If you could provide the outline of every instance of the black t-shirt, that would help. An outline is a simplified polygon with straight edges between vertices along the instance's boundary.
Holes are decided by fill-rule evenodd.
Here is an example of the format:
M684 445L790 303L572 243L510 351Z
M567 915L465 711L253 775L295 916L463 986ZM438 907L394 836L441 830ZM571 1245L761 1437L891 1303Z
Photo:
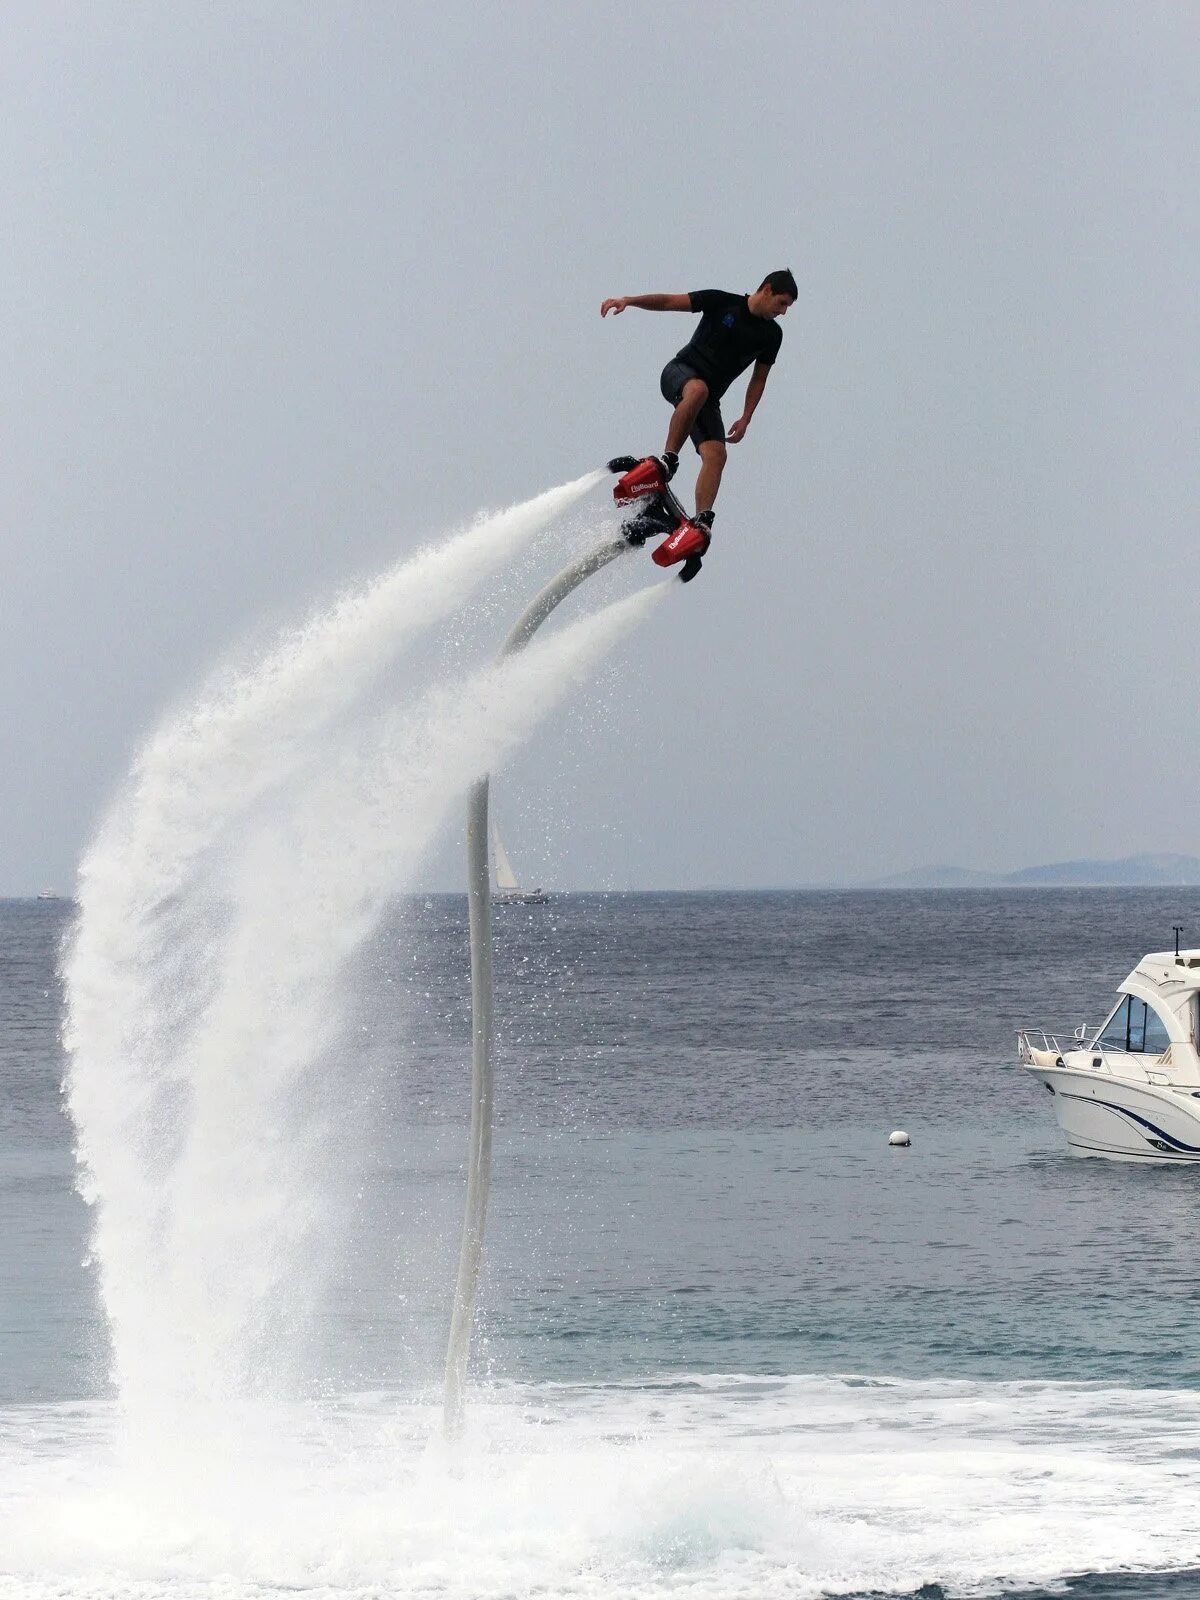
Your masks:
M717 290L689 292L692 311L701 314L701 320L689 343L678 352L676 359L689 366L708 383L712 394L719 398L734 380L753 362L760 361L769 366L773 365L782 342L782 330L777 321L753 315L748 308L748 297Z

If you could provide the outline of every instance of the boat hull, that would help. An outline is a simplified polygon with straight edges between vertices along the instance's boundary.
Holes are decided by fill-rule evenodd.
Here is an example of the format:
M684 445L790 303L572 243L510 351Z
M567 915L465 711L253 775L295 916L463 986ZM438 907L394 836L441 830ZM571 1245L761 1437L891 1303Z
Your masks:
M1200 1102L1194 1091L1165 1085L1135 1082L1106 1073L1029 1063L1023 1066L1053 1093L1056 1116L1072 1155L1124 1161L1200 1163Z

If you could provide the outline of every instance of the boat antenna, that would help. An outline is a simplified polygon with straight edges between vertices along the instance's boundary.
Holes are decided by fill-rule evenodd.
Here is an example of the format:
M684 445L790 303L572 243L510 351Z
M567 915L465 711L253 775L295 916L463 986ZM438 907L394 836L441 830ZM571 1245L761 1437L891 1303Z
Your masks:
M1180 952L1180 936L1183 930L1182 925L1173 925L1173 929L1175 936L1175 955L1178 959Z

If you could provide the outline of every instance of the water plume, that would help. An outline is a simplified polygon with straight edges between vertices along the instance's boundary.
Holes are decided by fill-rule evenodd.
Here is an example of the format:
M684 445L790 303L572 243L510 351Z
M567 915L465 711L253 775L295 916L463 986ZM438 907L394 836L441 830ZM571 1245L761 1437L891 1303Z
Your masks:
M128 1414L169 1426L177 1408L284 1396L304 1385L308 1335L348 1222L334 1177L347 1151L369 1138L369 1090L341 1033L350 965L393 897L411 887L425 854L475 776L499 764L659 599L660 585L572 623L499 665L454 670L435 683L413 683L394 710L371 711L367 694L381 668L421 632L434 629L526 540L592 485L592 476L512 509L417 557L283 638L257 665L217 679L152 737L83 865L78 926L65 960L70 1060L67 1094L76 1127L82 1191L95 1205L95 1252L113 1346L113 1375Z

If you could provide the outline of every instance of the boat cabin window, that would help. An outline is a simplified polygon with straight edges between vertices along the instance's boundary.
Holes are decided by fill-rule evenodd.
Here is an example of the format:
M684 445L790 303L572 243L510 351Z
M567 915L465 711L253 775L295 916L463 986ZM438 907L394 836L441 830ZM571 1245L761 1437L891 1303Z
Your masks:
M1125 1051L1128 1047L1128 1034L1130 999L1126 996L1106 1024L1097 1043L1103 1048Z
M1143 1000L1126 996L1105 1025L1097 1042L1102 1048L1133 1053L1144 1053L1158 1056L1166 1051L1170 1042L1165 1024L1156 1011Z
M1144 1041L1144 1050L1146 1054L1161 1055L1170 1047L1170 1041L1165 1024L1153 1007L1147 1006Z

